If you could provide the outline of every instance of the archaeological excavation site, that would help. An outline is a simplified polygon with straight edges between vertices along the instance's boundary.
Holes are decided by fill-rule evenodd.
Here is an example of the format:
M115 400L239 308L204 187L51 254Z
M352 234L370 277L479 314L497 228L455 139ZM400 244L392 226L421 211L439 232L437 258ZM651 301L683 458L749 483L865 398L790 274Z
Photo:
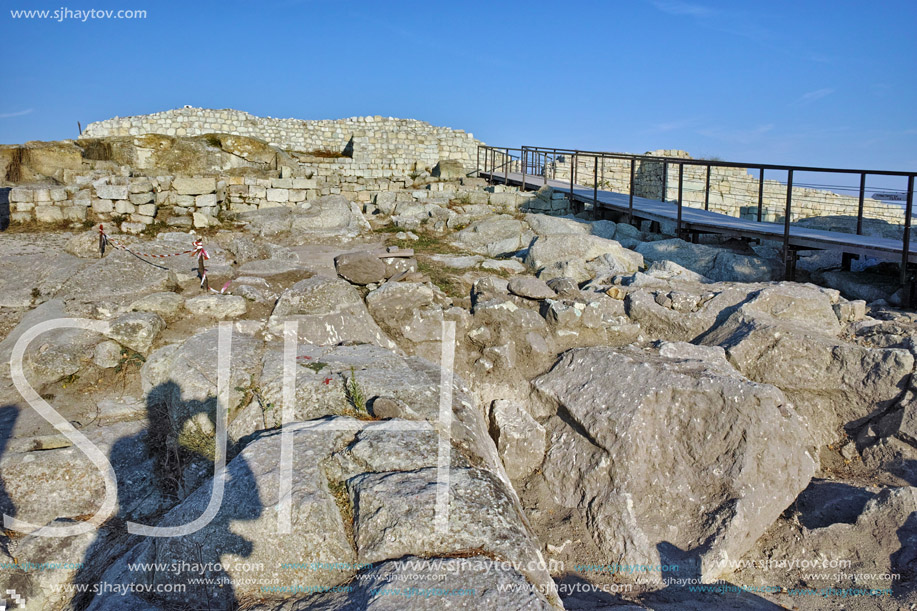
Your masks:
M917 322L911 227L914 173L821 168L852 178L853 189L840 194L799 178L813 168L732 163L668 149L637 154L489 144L462 130L378 115L332 120L274 119L239 111L185 108L83 124L77 139L0 145L0 509L0 586L7 609L89 611L280 610L917 609ZM876 175L901 179L901 202L869 196Z

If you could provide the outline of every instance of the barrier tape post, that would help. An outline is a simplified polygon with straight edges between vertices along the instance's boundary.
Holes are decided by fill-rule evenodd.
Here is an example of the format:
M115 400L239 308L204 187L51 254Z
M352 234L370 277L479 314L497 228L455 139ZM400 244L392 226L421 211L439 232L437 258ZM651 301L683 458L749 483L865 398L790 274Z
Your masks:
M193 256L197 256L198 268L198 276L201 281L200 287L206 291L210 289L207 277L207 271L205 265L205 260L209 260L209 256L203 246L202 240L200 239L193 242L195 249Z

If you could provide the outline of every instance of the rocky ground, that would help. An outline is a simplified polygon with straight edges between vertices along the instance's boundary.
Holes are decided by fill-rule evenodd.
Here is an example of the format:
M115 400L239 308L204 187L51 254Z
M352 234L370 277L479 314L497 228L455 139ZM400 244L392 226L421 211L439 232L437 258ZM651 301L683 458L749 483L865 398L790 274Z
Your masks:
M37 394L109 459L117 484L117 508L97 530L58 539L5 530L0 562L63 565L0 572L0 586L24 596L27 609L594 609L624 607L639 609L890 609L917 607L917 391L913 387L917 315L890 307L900 295L864 294L870 274L841 278L837 261L813 258L800 264L805 278L823 283L780 282L774 246L716 241L695 245L623 223L550 216L457 201L444 205L382 200L359 209L341 196L327 196L307 209L275 208L237 214L204 233L209 285L222 293L200 290L194 262L188 255L145 261L116 247L99 256L97 231L6 231L0 235L0 502L5 514L39 527L91 524L105 497L105 477L90 459L25 401L13 382L9 362L18 338L40 322L73 316L109 323L104 333L71 327L39 335L24 352L25 375ZM215 487L216 427L220 412L226 415L229 441L222 502L212 520L194 533L168 539L130 534L127 522L163 527L185 525L205 513ZM291 485L281 477L285 323L297 322L294 398L287 419L293 451ZM191 246L188 233L164 231L152 238L112 233L112 238L142 253L175 253ZM219 322L231 323L232 348L226 403L216 401ZM441 393L444 322L456 326L451 393ZM291 533L277 527L284 498L290 508ZM447 522L436 525L438 499L448 506Z

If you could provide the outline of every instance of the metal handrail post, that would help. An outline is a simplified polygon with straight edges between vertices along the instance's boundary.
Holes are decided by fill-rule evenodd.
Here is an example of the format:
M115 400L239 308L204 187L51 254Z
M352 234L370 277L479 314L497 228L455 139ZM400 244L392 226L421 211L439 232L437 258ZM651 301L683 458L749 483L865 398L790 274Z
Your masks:
M911 220L913 209L914 175L908 176L907 204L906 204L902 254L901 272L900 276L901 280L901 284L905 287L905 297L908 302L910 301L910 293L907 289L907 266L909 259Z
M571 207L573 206L574 196L574 188L575 170L576 158L575 154L571 157L570 184L570 196L569 196Z
M628 222L633 225L633 209L634 201L635 179L635 170L636 158L632 156L630 166L630 182L629 193L628 216Z
M599 160L598 156L594 156L594 182L593 205L593 214L595 214L598 208L598 201L597 197L598 185L598 168Z
M862 235L864 211L864 203L866 183L866 172L862 173L861 172L858 204L858 208L856 232L857 235Z
M682 220L683 198L683 178L684 164L679 162L678 167L678 182L677 205L677 217L676 236L680 238L682 234L682 226L683 222Z
M527 152L524 147L520 149L520 161L521 167L522 181L521 187L523 191L526 190L526 177L527 169L526 165L527 161Z
M509 148L505 149L504 180L504 185L508 186L508 180L510 160L510 155Z
M764 177L765 169L760 167L759 180L758 198L757 211L757 222L761 222L762 220L763 197L764 187Z
M709 197L710 193L711 171L711 165L707 163L706 170L705 190L704 209L705 211L709 210Z
M665 202L667 196L668 162L664 160L663 163L662 193L661 201Z
M790 224L792 204L793 174L793 169L788 170L787 185L787 191L785 209L783 248L784 260L787 276L791 276L791 267L790 242Z

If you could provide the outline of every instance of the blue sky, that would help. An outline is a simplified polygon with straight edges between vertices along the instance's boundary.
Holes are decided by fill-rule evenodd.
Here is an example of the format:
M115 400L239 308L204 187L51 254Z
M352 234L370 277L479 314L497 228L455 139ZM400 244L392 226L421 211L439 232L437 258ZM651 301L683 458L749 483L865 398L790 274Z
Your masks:
M241 109L258 115L312 119L378 115L414 118L470 131L490 144L513 146L525 144L640 153L659 148L682 148L697 156L716 156L726 160L908 170L917 169L917 111L914 70L917 48L913 31L917 5L913 0L866 2L628 0L619 2L377 2L310 0L190 2L151 2L147 0L30 2L3 0L0 29L7 51L0 102L0 143L75 138L78 125L118 115L146 114L184 105ZM10 9L143 9L146 20L13 20Z

